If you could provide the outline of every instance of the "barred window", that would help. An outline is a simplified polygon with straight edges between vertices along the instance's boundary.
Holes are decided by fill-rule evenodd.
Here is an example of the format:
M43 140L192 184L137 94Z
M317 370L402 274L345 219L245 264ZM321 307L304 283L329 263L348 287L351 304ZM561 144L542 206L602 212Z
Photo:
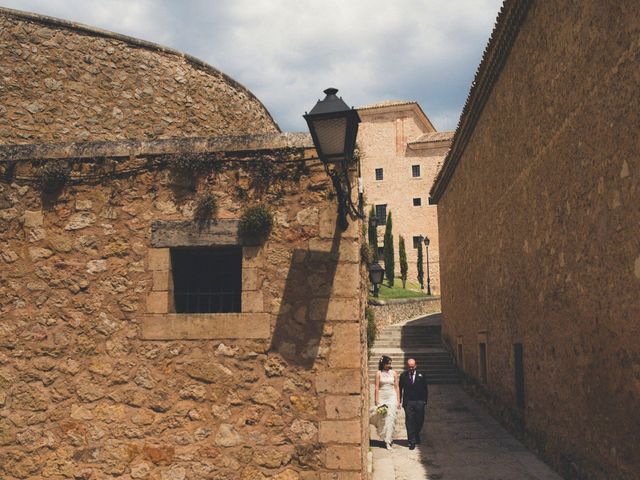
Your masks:
M383 168L376 168L375 171L375 179L376 181L380 181L383 180Z
M415 249L419 248L420 245L423 237L419 236L413 236L413 248Z
M199 248L171 248L171 260L173 277L175 313L218 313L241 312L242 272L242 248L238 246L231 247Z
M421 206L421 198L417 197L419 198L413 198L413 206Z
M420 165L412 165L412 176L415 177L420 177L421 173L420 172Z
M382 205L377 205L375 206L375 210L377 221L377 226L386 225L387 211L387 206L386 204L380 204Z

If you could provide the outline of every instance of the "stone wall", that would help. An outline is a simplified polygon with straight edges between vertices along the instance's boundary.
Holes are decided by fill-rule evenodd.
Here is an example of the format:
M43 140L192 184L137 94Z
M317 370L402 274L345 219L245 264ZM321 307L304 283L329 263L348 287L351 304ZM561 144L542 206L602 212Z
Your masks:
M414 298L390 300L383 301L377 300L369 300L369 307L373 309L377 331L379 332L387 326L418 317L441 312L440 297L433 297L431 298Z
M480 382L479 343L487 345L487 379L482 382L506 415L519 424L525 441L534 446L568 478L633 479L640 470L640 400L638 326L640 315L640 246L637 227L640 222L640 154L637 140L640 106L638 94L639 20L636 1L610 2L589 1L577 2L533 2L481 114L471 109L467 116L480 115L438 206L441 243L443 330L455 352L463 351L459 361L467 374ZM514 378L514 346L522 343L524 355L524 408L518 408ZM486 62L509 47L495 45L487 50ZM506 11L526 2L507 2ZM488 78L496 72L480 68Z
M111 167L121 172L149 161L144 153L192 154L195 144L176 142L124 142L89 146L39 146L31 148L0 148L3 163L7 153L46 151L52 159L73 153L74 179L57 197L46 196L28 179L34 174L31 161L19 162L11 174L14 180L0 185L0 374L0 477L7 480L37 478L287 479L348 480L364 478L367 437L363 413L368 406L365 370L362 282L360 222L352 222L346 233L336 230L336 205L328 199L330 184L320 164L287 164L287 171L270 170L239 158L188 181L160 164L127 176L105 175L105 157L122 156ZM218 221L193 231L194 238L222 238L219 229L234 224L245 206L259 202L268 204L276 219L272 233L262 245L243 245L242 313L234 314L172 314L169 248L152 237L158 221L191 223L196 197L206 191L218 198ZM83 183L76 174L103 173L98 180ZM262 138L254 147L264 152L267 147Z
M46 17L0 8L0 140L0 144L32 143L39 140L61 142L126 139L154 139L171 137L241 135L278 132L278 128L265 108L248 90L221 72L197 59L161 46L100 30Z

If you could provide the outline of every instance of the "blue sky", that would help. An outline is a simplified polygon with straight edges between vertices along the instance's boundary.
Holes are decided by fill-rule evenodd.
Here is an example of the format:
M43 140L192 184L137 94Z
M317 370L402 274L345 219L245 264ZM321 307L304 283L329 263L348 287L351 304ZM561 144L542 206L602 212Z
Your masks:
M301 115L311 109L326 87L336 87L347 103L356 107L391 99L417 100L439 131L454 129L502 1L497 0L167 0L0 0L1 6L39 13L78 22L159 43L193 55L211 64L246 86L261 100L284 131L305 131L306 127Z

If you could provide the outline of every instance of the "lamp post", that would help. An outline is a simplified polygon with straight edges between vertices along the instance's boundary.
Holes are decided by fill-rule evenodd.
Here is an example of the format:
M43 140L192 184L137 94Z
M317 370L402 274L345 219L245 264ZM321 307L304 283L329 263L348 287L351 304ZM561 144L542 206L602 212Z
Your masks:
M424 239L424 243L426 247L427 272L427 295L431 296L432 295L430 285L430 278L429 257L429 246L430 242L429 238L425 236Z
M358 218L363 218L363 213L353 203L351 196L351 182L349 178L349 168L352 164L358 127L360 120L358 113L355 109L349 108L345 102L335 94L339 91L334 88L328 88L323 92L327 95L323 100L319 100L311 110L303 116L307 123L318 155L324 166L325 170L331 179L338 198L338 223L344 231L348 227L347 215L350 214Z
M373 295L377 298L379 294L379 290L378 286L382 281L384 273L384 269L380 266L377 260L370 265L369 270L369 278L373 286Z

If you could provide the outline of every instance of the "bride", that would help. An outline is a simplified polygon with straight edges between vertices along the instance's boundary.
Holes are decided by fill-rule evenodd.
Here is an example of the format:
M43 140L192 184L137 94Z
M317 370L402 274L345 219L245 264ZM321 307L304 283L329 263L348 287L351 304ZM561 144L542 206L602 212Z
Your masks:
M382 356L379 362L378 371L376 372L374 396L375 404L378 412L381 405L386 405L386 415L380 415L374 411L374 415L371 420L375 426L379 436L385 443L387 449L390 449L393 440L397 411L400 406L399 401L400 397L398 375L392 368L390 356Z

